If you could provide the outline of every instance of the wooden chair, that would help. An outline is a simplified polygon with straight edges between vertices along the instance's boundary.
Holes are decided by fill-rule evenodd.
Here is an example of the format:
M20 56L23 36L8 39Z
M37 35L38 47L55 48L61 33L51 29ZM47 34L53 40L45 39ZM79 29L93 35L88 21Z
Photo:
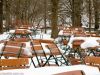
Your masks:
M53 40L41 39L42 40L38 40L42 43L48 44L45 46L47 49L47 45L54 44L54 41ZM49 66L53 66L51 65L55 66L55 64L51 64L49 63L49 59L46 58L46 61L43 66L45 66L46 65L47 66L46 64L48 63L48 67ZM45 52L45 55L51 57L51 53L49 52Z
M55 62L57 65L60 65L57 63L57 59L55 58L56 56L55 55L61 55L61 53L55 44L54 44L54 42L50 40L40 40L40 39L37 39L32 41L32 45L33 47L32 48L34 54L33 55L35 54L36 57L40 67L41 66L40 64L41 62L39 61L39 58L38 58L39 56L44 57L46 61L45 62L43 61L43 65L42 66L46 66L48 64L49 67L51 64L49 63L49 60L53 57L54 60L55 60ZM48 50L49 52L45 52L45 51L42 46L41 43L46 43L47 45L45 46L46 48L49 49L49 50ZM50 50L51 48L49 48L49 45L52 45L51 47L54 46L52 49L54 48L54 50L51 51L51 50ZM62 57L65 59L62 54ZM47 56L50 56L47 58ZM58 53L56 54L56 53ZM52 45L53 44L53 45ZM55 48L54 48L55 47ZM57 50L56 50L57 49ZM55 55L54 54L55 54ZM67 62L66 62L67 63Z
M70 37L72 33L70 29L64 29L63 32L63 36L67 36L69 38Z
M85 73L81 70L77 70L73 71L70 71L61 73L55 74L53 75L85 75Z
M81 59L82 55L81 54L82 50L80 46L84 41L85 40L74 40L72 44L72 50L70 50L69 54L70 54L74 53L74 57L76 53Z
M86 65L94 66L98 66L96 67L100 68L100 57L90 56L86 56L88 57L85 57L84 61Z
M58 65L59 66L58 61L61 59L60 63L61 62L61 66L62 64L68 65L67 61L64 55L66 54L67 49L65 52L62 53L54 42L54 41L51 40L43 40L44 41L44 43L47 43L46 47L50 50L50 52L49 55L51 56L48 58L47 62L49 62L50 58L52 58L53 57L54 60L55 60L56 65ZM61 61L64 60L64 63ZM60 57L57 57L57 56L60 56ZM66 43L65 41L64 43ZM48 54L45 54L48 55ZM61 58L59 59L59 58ZM66 40L65 40L66 41ZM59 59L59 60L58 60Z
M26 29L27 31L28 27L23 27L25 26L17 28L20 29Z
M2 53L0 55L2 56L0 57L4 56L8 57L6 56L11 57L20 57L21 53L23 53L23 48L22 50L23 44L21 43L19 43L11 41L6 41L4 45L5 45L3 49L2 48Z
M81 47L79 46L85 41L83 40L74 40L72 44L74 49L77 48Z
M28 28L33 26L30 25L24 25L21 27L25 27Z
M88 55L89 56L91 56L91 54L94 56L98 55L96 53L96 51L98 47L96 46L94 47L89 47L87 48L89 52Z
M100 54L99 50L100 46L95 46L93 47L89 47L87 48L89 53L88 52L88 56L91 56L91 54L94 56L100 56ZM100 38L99 36L95 36L95 38ZM99 43L100 43L100 40L95 40Z
M28 58L20 58L18 59L0 59L0 70L4 70L13 69L22 69L30 67L28 65L29 63Z
M73 57L69 57L68 60L71 65L75 65L82 64L82 63L81 59L80 59Z
M19 29L15 30L15 35L25 35L27 30L17 30Z
M41 45L41 44L40 40L42 39L34 39L30 41L35 45Z
M69 42L65 39L62 40L63 45L67 45L68 43Z
M94 37L98 36L97 32L92 32L90 33L92 37Z
M54 43L54 40L50 40L42 39L39 41L42 43L48 43L46 44Z
M68 65L68 63L64 55L59 49L55 43L50 43L52 44L48 44L47 47L50 51L50 55L49 53L50 56L46 62L46 63L50 61L49 60L53 57L53 58L55 61L56 65L58 65L59 66L65 64L63 65ZM59 65L58 61L60 61L61 64Z
M0 54L0 58L3 56L8 58L9 57L23 58L31 58L32 64L33 62L34 67L36 67L34 62L32 58L34 58L32 56L28 56L28 55L24 53L24 50L25 44L24 44L20 42L9 41L5 42L5 45L3 49L2 48L2 53Z
M85 33L83 32L78 31L74 33L74 36L77 37L86 37Z
M22 38L17 38L11 39L12 41L19 42L27 42L31 39L24 37Z
M15 30L15 32L13 36L14 37L20 36L21 37L25 37L29 38L30 35L32 38L31 32L29 32L26 30Z
M61 46L62 50L66 51L65 52L64 54L66 54L69 49L70 51L70 46L68 44L69 40L66 39L62 39L61 43L62 41Z
M40 39L34 39L34 41L33 39L31 43L32 49L32 53L34 57L36 57L38 64L39 67L46 66L42 64L44 63L43 62L42 57L45 57L43 58L47 60L46 54L41 44Z

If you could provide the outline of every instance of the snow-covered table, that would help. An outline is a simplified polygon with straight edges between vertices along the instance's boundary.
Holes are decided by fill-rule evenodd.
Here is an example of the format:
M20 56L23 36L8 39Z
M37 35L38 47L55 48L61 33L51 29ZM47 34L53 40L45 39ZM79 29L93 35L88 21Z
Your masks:
M98 37L77 37L72 36L71 35L70 40L68 44L72 49L72 44L74 40L84 40L84 41L81 45L80 44L81 48L85 49L89 47L91 47L100 46L99 44L100 43L96 41L99 40L100 40L100 38Z

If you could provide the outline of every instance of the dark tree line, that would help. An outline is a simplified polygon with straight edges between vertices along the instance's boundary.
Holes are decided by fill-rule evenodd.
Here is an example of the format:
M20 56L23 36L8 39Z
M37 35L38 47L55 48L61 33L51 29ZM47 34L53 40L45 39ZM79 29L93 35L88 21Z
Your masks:
M23 24L30 24L34 26L36 25L41 26L39 25L44 25L45 31L46 34L46 29L49 22L50 27L51 25L52 32L51 36L54 38L56 38L58 33L58 28L57 26L61 24L66 25L66 26L69 25L76 27L81 27L83 23L82 24L82 19L83 15L86 15L87 19L88 17L87 23L90 29L89 31L91 31L91 28L93 24L95 28L95 30L98 30L99 26L100 18L100 8L99 3L100 5L100 0L0 0L0 33L4 32L3 31L3 20L7 21L6 22L6 27L11 28L10 26L14 27L15 26L19 26ZM68 19L70 20L67 20Z

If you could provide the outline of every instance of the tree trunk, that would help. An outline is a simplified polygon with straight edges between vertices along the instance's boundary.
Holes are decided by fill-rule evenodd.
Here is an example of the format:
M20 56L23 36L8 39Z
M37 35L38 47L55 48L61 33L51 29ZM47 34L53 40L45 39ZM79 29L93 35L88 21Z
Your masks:
M96 31L99 27L99 4L100 2L97 0L93 0L94 5L93 3L94 7L94 9L95 21L95 29Z
M0 0L0 33L3 33L3 0Z
M72 0L72 26L75 27L80 27L81 25L81 13L80 15L81 11L81 0Z
M47 2L46 1L48 0L44 0L44 19L45 31L46 34L46 25L47 27L46 22L46 16L47 14L46 13L47 9L46 11Z
M92 16L91 9L91 0L89 0L89 32L91 32L91 21L92 17L90 16Z
M6 23L6 31L9 31L10 27L10 9L8 1L6 0L6 11L5 9L6 13L5 15Z
M99 27L99 14L96 10L95 12L95 29L96 31Z
M51 26L52 30L51 37L53 38L57 38L58 34L58 29L57 25L58 17L58 6L59 0L51 0L52 6L51 21Z

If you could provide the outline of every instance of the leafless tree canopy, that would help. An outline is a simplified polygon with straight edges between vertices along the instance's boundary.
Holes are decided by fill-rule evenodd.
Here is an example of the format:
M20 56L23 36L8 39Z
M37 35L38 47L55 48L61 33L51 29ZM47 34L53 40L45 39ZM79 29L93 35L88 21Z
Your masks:
M99 28L99 21L100 15L99 17L100 8L99 3L100 5L100 0L0 0L0 15L3 15L2 17L0 16L0 22L1 20L0 24L1 22L0 26L2 30L2 27L7 27L14 28L15 26L19 26L25 24L34 25L32 26L39 25L39 26L41 25L45 27L46 30L47 26L49 26L53 27L52 30L58 27L55 27L59 25L72 26L86 26L92 28L90 27L94 26L96 30L97 29ZM2 21L4 21L4 23L2 26ZM52 15L56 14L55 15L55 16ZM1 30L0 32L2 32Z

